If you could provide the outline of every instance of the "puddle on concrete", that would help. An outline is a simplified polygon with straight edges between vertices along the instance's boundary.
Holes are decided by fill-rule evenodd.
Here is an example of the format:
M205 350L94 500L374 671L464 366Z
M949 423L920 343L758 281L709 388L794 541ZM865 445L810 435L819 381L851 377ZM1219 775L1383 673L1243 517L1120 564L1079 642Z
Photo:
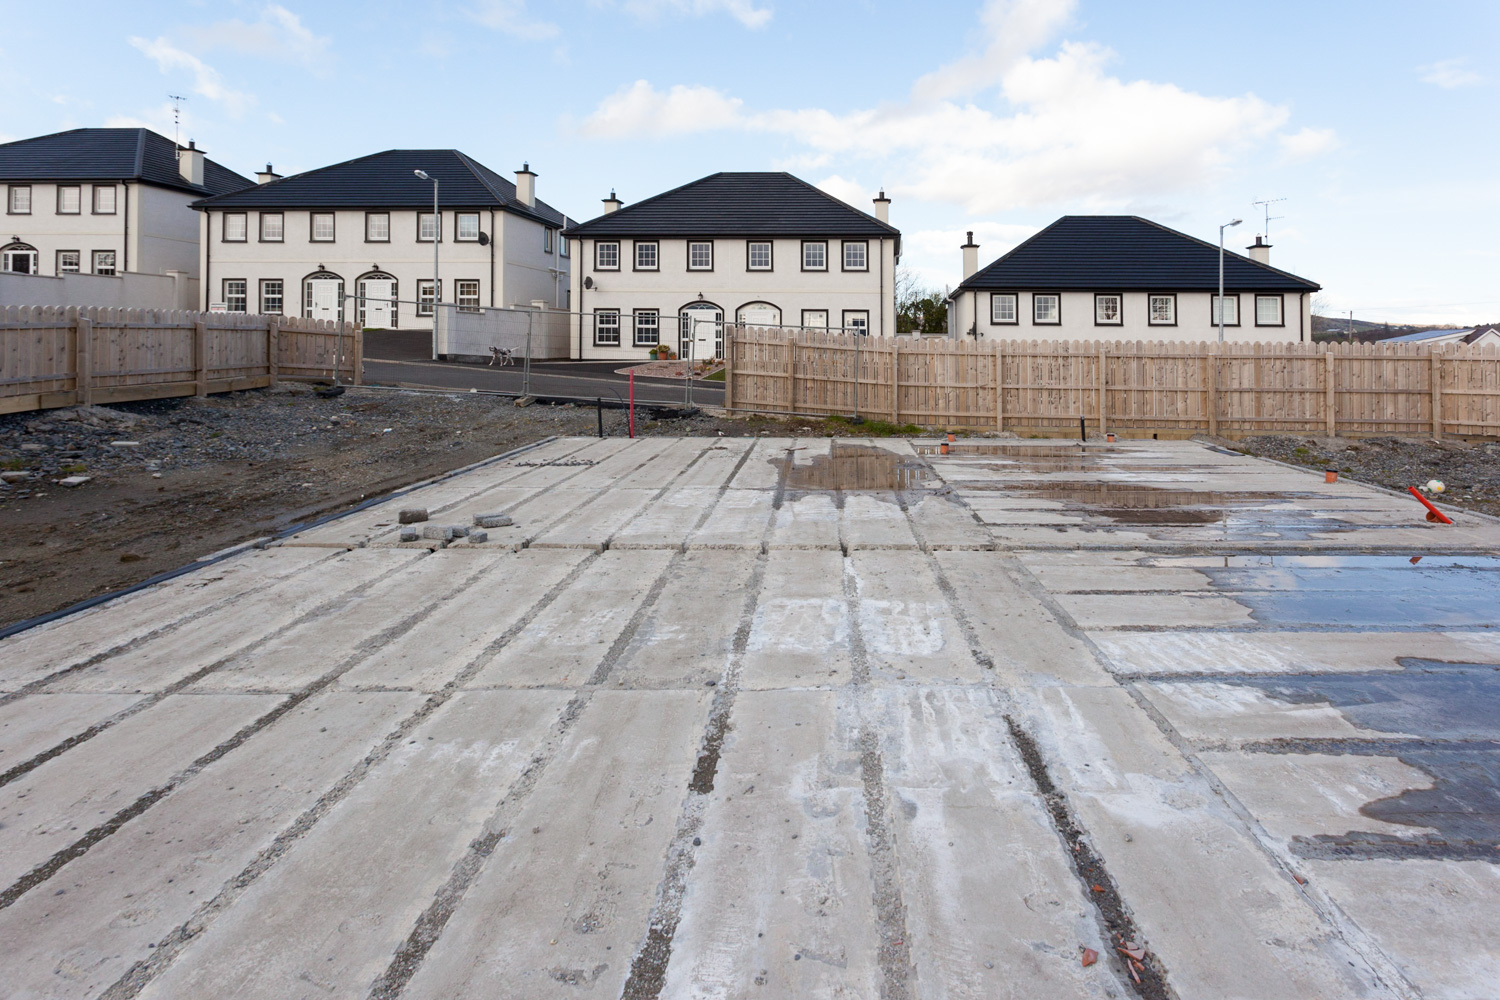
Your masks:
M1215 680L1256 688L1271 697L1295 704L1326 703L1338 708L1353 724L1370 730L1419 737L1414 740L1289 740L1254 748L1296 753L1336 753L1393 756L1431 776L1434 786L1367 803L1360 813L1383 822L1438 830L1438 835L1425 834L1408 839L1368 833L1295 838L1294 847L1300 855L1319 857L1478 857L1500 864L1500 696L1500 664L1454 663L1401 657L1402 670L1359 673L1277 675L1271 678L1237 675Z
M810 464L793 466L786 475L785 488L790 491L903 491L917 489L923 481L932 478L933 472L924 462L874 446L833 442L830 455L815 456Z
M1253 507L1263 508L1297 498L1297 494L1262 492L1228 492L1181 490L1115 482L1054 482L1033 486L1012 486L1006 491L1029 498L1060 502L1068 511L1109 518L1113 523L1143 525L1185 525L1225 522L1231 509Z
M1500 575L1492 565L1482 568L1469 564L1491 560L1427 560L1413 565L1408 557L1352 557L1347 565L1317 565L1317 558L1308 562L1285 560L1279 565L1219 567L1197 567L1211 580L1215 589L1230 593L1236 601L1250 608L1253 620L1263 624L1305 628L1330 627L1394 628L1495 627L1500 606Z

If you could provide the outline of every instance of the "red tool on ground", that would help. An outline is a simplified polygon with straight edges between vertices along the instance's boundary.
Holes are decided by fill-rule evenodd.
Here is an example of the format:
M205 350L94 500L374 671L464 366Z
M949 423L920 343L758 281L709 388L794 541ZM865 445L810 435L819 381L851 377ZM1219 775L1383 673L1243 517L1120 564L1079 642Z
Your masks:
M1409 487L1409 492L1415 497L1427 508L1428 512L1426 519L1432 522L1440 522L1446 524L1454 524L1451 520L1439 510L1419 492L1418 487Z

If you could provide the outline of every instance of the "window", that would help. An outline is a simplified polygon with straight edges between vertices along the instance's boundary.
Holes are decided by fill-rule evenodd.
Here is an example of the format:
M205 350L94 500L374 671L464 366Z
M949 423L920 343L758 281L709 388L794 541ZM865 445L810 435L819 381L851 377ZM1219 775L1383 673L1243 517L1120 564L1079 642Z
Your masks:
M688 269L708 271L713 270L713 244L709 242L688 242Z
M59 250L57 254L57 274L74 273L79 273L81 269L81 252L77 250Z
M619 258L620 246L618 242L598 242L596 246L596 257L595 270L618 270L620 262Z
M223 242L245 242L247 238L247 215L243 213L226 213L223 218L222 237Z
M93 214L107 215L116 213L116 187L112 185L95 185L93 189Z
M1033 324L1048 325L1055 325L1060 323L1060 295L1047 293L1049 294L1033 294Z
M843 332L865 336L869 334L869 313L865 311L850 311L846 310L843 314Z
M824 310L811 310L803 309L801 315L801 324L804 329L826 329L828 325L828 312Z
M333 242L335 238L335 218L333 213L312 213L311 218L311 242Z
M543 248L545 253L553 253L553 241L554 237L553 232L550 228L543 227L544 237L544 243Z
M1148 298L1148 321L1150 325L1176 325L1175 309L1176 303L1176 296L1171 294L1150 294Z
M658 270L658 244L654 242L643 242L637 241L634 246L635 253L634 270Z
M247 313L247 281L243 279L223 279L223 298L228 312L239 313Z
M260 229L259 238L261 242L284 242L284 216L280 213L260 213L259 222Z
M753 242L747 243L747 270L773 270L772 242Z
M478 312L480 307L480 282L476 280L455 280L455 292L459 310L465 312Z
M56 210L57 214L81 214L81 187L76 185L69 186L61 185L56 188L57 198Z
M418 213L417 218L418 225L417 238L418 242L426 242L441 241L441 215L435 215L431 213Z
M1256 295L1256 326L1279 326L1283 325L1282 295Z
M92 270L94 274L105 275L114 275L116 271L116 252L111 250L97 250L92 252Z
M655 347L659 342L659 310L635 310L634 315L634 347Z
M843 270L850 271L868 271L868 244L864 242L847 242L843 242Z
M1123 321L1122 310L1122 297L1117 294L1095 294L1095 325L1121 325Z
M365 241L370 242L390 242L390 218L389 213L379 212L370 212L366 214L365 227Z
M9 190L8 210L9 214L31 214L31 187L27 185L12 185Z
M479 213L458 213L456 217L456 241L478 241L480 232Z
M802 270L822 271L827 269L827 244L823 242L804 242L802 246Z
M260 313L270 315L279 315L283 312L284 302L284 288L283 281L279 279L261 279L260 284Z
M1224 315L1223 322L1225 326L1239 326L1238 306L1240 297L1236 294L1225 295L1223 302ZM1217 327L1220 321L1220 302L1218 294L1213 294L1211 298L1211 325Z
M620 313L615 310L608 310L595 312L595 332L594 343L598 346L618 346L620 342Z
M991 300L991 320L992 324L1009 325L1018 324L1018 297L1016 293L992 293Z
M418 279L417 284L417 297L416 316L430 316L434 316L434 281L430 279ZM440 286L437 286L439 294L440 299Z
M563 238L559 232L560 251L561 256L566 258L570 256L570 240Z

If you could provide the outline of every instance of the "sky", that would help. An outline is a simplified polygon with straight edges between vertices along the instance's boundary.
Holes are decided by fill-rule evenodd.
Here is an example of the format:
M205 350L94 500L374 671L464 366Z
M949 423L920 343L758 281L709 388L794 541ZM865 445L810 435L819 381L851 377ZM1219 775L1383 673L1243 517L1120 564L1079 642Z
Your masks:
M391 148L457 148L505 175L527 162L538 174L537 195L577 220L595 217L611 188L629 204L718 170L786 170L867 211L880 188L892 198L891 222L903 232L903 265L938 291L961 280L961 244L972 229L985 264L1064 214L1138 214L1214 243L1221 224L1242 217L1225 242L1240 250L1266 229L1266 198L1273 264L1323 284L1319 312L1396 323L1500 322L1500 63L1500 4L1493 0L1207 3L1195 0L925 0L921 4L851 0L324 0L84 3L17 5L0 36L8 99L0 107L0 142L82 126L143 125L173 135L172 94L181 95L181 136L247 176L270 161L284 175Z

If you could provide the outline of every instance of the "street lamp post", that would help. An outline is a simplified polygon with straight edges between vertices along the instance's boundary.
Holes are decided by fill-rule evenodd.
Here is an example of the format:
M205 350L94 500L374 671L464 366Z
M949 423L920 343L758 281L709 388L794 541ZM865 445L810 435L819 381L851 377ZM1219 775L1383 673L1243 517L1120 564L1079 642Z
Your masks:
M1218 340L1221 345L1224 341L1224 233L1226 229L1240 225L1243 220L1237 218L1219 227L1220 233L1219 257L1218 294Z
M440 299L439 260L441 217L439 213L439 181L420 169L415 169L414 173L416 177L425 180L431 180L433 187L434 243L434 279L432 315L433 319L432 344L431 355L433 361L438 359L437 341L438 309Z

